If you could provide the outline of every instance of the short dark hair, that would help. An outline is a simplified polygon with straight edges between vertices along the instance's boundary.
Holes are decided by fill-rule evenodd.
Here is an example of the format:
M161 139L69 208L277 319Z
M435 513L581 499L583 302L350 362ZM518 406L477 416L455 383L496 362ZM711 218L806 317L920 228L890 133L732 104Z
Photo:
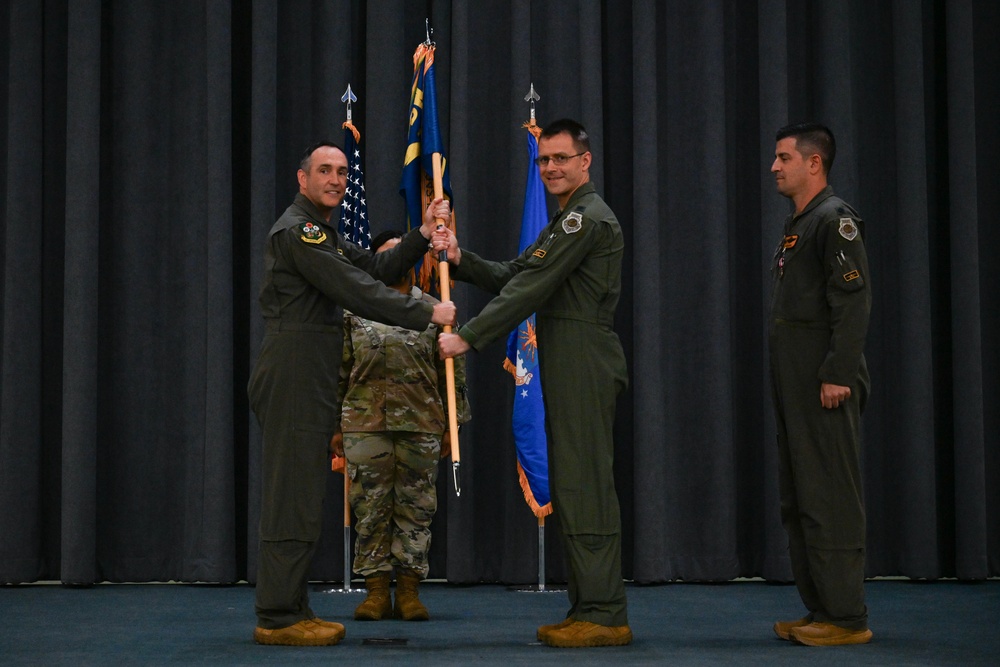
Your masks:
M401 238L404 236L404 232L397 230L387 230L380 233L373 238L370 246L372 251L376 251L384 244L388 241L395 238Z
M836 156L836 143L832 131L824 125L816 122L804 122L784 126L776 132L776 141L793 136L796 140L796 150L805 157L814 154L820 155L825 174L829 175Z
M346 154L343 148L334 142L327 140L322 140L312 145L305 150L300 161L300 169L305 172L308 173L310 169L312 154L318 149L325 146L335 148L346 155Z
M551 138L559 134L564 133L569 134L576 148L580 152L590 152L590 143L589 136L583 126L579 123L571 119L564 118L552 122L545 126L541 132L540 139L544 139Z

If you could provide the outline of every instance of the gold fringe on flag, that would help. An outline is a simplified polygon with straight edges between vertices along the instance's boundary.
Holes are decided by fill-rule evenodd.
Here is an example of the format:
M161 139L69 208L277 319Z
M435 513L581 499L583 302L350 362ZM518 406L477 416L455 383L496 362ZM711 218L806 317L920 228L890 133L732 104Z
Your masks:
M355 143L360 143L360 133L354 125L349 121L345 121L342 125L342 129L350 129L355 139Z
M526 475L519 461L517 461L517 469L519 478L519 482L526 502L536 517L540 519L551 514L553 510L551 502L547 503L543 506L540 506L534 497L533 493L530 488Z
M525 473L519 461L516 461L520 486L526 502L536 517L540 519L551 514L553 510L551 502L547 503L543 506L540 506L534 496ZM509 358L505 358L503 364L503 368L516 378L516 365Z

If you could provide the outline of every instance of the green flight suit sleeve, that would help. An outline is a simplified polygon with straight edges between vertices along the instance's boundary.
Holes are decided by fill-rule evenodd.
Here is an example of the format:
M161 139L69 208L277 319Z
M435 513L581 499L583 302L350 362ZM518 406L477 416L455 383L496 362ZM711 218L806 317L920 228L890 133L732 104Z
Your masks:
M477 276L490 275L499 283L510 272L498 295L485 306L481 312L458 331L459 335L478 351L487 344L508 333L531 314L538 310L580 264L605 233L604 224L587 217L582 217L579 231L567 233L561 228L550 226L540 235L539 239L515 260L505 263L488 263L494 266L472 267ZM464 252L461 264L465 263Z
M855 218L845 216L824 221L817 238L828 273L826 293L831 315L831 334L829 351L819 370L819 381L848 387L856 380L863 353L871 306L871 290L866 252L860 229L862 222Z
M537 246L537 242L515 259L507 261L492 261L484 259L475 253L463 249L461 263L456 267L452 267L451 277L472 284L492 294L499 294L505 285L525 267L527 259Z
M402 237L401 242L395 247L380 253L372 252L345 240L341 240L341 245L344 255L350 263L387 285L396 284L428 250L428 242L417 228Z
M433 313L433 305L401 294L373 277L363 269L353 265L348 257L339 253L333 245L309 242L301 235L298 227L293 227L276 234L274 241L278 244L278 248L309 282L342 307L350 310L361 317L414 330L421 331L427 328ZM373 266L374 258L367 258L368 266ZM406 255L389 258L397 262Z

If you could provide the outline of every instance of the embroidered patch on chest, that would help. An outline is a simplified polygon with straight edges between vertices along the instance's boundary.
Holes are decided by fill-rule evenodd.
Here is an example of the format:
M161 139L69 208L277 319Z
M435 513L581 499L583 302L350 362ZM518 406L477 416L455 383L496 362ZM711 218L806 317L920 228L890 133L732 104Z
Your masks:
M858 228L852 218L848 217L842 217L839 221L839 232L842 237L849 241L853 241L858 234Z
M541 258L539 259L544 258L547 253L547 251L543 249L539 248L534 251L533 256L536 257Z
M300 232L300 239L305 242L313 244L318 244L324 242L327 237L321 227L311 222L306 222L299 226Z
M568 214L562 223L562 227L565 233L570 234L578 232L582 227L582 214L574 211Z

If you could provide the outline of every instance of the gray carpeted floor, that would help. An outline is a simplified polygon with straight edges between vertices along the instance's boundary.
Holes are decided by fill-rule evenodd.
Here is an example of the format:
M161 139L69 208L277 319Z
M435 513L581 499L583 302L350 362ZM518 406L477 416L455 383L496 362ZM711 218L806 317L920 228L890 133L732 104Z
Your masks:
M755 665L1000 665L1000 583L874 581L867 584L873 642L863 647L809 648L778 640L771 632L772 622L803 615L794 587L756 582L628 586L630 622L636 640L624 648L553 649L535 641L536 626L561 620L566 610L565 592L518 592L502 586L456 586L440 583L425 584L420 592L431 613L431 621L423 623L391 621L361 623L351 620L353 608L362 598L362 593L337 593L317 584L311 598L313 609L324 618L345 623L347 638L335 647L299 648L257 646L253 642L253 587L173 584L149 585L103 585L77 589L54 585L0 586L0 665L161 665L165 664L282 665L300 664L503 665L596 664Z

